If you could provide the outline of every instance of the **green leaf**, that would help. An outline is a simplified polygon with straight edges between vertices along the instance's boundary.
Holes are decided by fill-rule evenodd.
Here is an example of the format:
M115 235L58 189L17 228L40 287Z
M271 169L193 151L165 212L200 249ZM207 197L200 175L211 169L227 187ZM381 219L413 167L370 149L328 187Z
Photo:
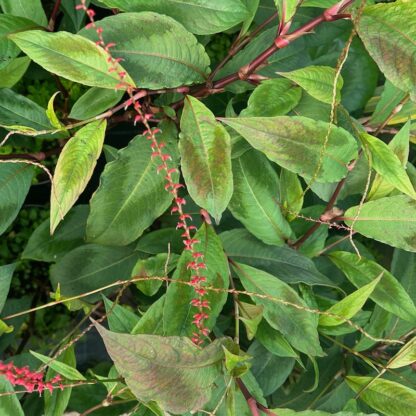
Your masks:
M298 354L294 351L292 347L285 337L277 329L272 328L264 319L259 326L256 335L256 339L269 351L273 354L282 357L287 357L298 358Z
M4 334L7 334L13 332L14 328L13 326L10 326L5 323L5 322L0 319L0 336Z
M72 207L86 187L93 173L97 160L101 153L105 135L106 127L106 120L101 120L88 124L76 132L75 136L70 139L65 145L59 157L55 170L51 195L50 233L53 234L57 226L67 213Z
M163 328L163 314L166 297L166 295L162 295L159 299L154 302L147 310L140 319L136 326L132 329L131 334L146 334L161 335L165 335Z
M116 304L103 295L102 296L108 317L108 325L110 330L114 332L125 333L131 333L135 326L136 326L140 319L137 315L125 307L120 305Z
M241 4L242 2L246 8L248 12L248 15L243 22L239 35L240 37L246 34L249 30L257 11L259 6L260 0L241 0Z
M264 305L264 316L268 323L274 328L278 330L285 336L292 346L302 352L315 356L322 356L323 352L320 346L317 329L317 321L314 315L301 308L307 308L306 304L292 288L277 278L265 272L246 265L236 263L234 268L243 285L246 290L267 297L252 296L254 303ZM273 297L275 299L268 299L267 296Z
M291 171L310 178L316 176L317 182L335 182L346 176L348 170L347 165L357 155L355 139L345 130L335 126L331 126L331 131L324 151L325 138L328 133L329 124L303 117L295 117L282 116L278 117L268 117L226 118L221 120L239 133L255 148L261 151L271 160ZM318 173L318 166L321 165Z
M275 355L270 352L257 342L253 342L247 352L252 356L252 364L251 371L259 385L264 395L268 396L275 392L286 380L293 370L295 362L294 358L282 357Z
M279 15L280 19L282 19L284 13L284 21L285 23L291 21L296 12L298 5L303 2L299 0L274 0L275 4L279 11Z
M50 219L46 220L39 225L32 234L22 254L22 258L46 262L54 262L73 249L85 243L84 240L86 223L89 211L88 205L78 205L69 211L62 222L58 226L53 236L50 235Z
M86 85L104 88L113 89L120 83L118 73L125 70L117 63L117 71L109 72L109 65L107 61L108 55L103 49L81 36L62 31L57 33L49 33L38 30L32 30L9 35L9 39L13 40L32 60L48 71L67 79ZM124 80L128 83L134 86L133 81L128 74Z
M74 104L68 117L77 120L86 120L102 113L108 109L116 105L124 94L122 90L111 90L95 87L93 87L86 91Z
M209 70L209 58L202 45L198 43L197 39L175 20L167 16L150 12L141 13L123 13L108 17L100 21L100 25L103 29L103 37L106 42L112 42L116 44L112 49L112 54L123 59L123 66L131 75L136 83L142 88L158 89L163 88L171 88L194 83L201 83L205 81ZM95 41L97 35L92 31L85 29L79 33L83 36Z
M243 323L246 329L247 337L250 340L252 340L256 334L260 323L263 317L263 306L259 306L252 304L239 301L239 308L240 316L239 318Z
M308 285L319 285L336 287L336 283L331 282L328 278L318 271L312 260L295 250L291 249L286 246L278 247L265 244L253 236L246 229L236 229L225 232L220 235L226 254L235 261L240 262L265 271L277 277L287 283L292 284L304 283Z
M12 41L8 39L8 35L22 31L34 29L39 28L37 24L31 20L21 17L3 14L0 14L0 60L3 60L18 57L20 50Z
M17 394L8 394L1 398L0 403L0 414L3 416L25 416L25 414L20 403ZM13 393L14 389L10 383L6 378L7 377L0 375L0 394L5 393Z
M345 222L348 226L352 226L355 231L365 236L387 244L396 247L409 251L416 252L416 203L414 199L404 195L398 195L379 199L365 203L362 207L356 206L350 208L344 213Z
M231 198L233 191L233 180L231 164L231 142L230 137L224 126L217 122L213 113L203 104L192 96L187 96L181 119L181 130L179 147L181 155L181 162L182 172L190 195L197 204L207 210L215 219L218 224Z
M172 198L170 193L165 191L165 180L163 174L158 175L156 171L161 162L152 156L152 149L144 136L136 136L127 147L119 151L119 155L117 159L107 164L101 176L99 187L93 196L90 203L91 209L87 224L87 241L109 245L126 245L137 239L170 205ZM168 165L172 167L176 166L177 154L175 141L176 131L174 125L165 124L158 138L159 142L164 142L166 146L165 153L171 154L173 161ZM173 174L174 179L178 175Z
M133 247L105 247L93 244L89 244L76 248L65 255L54 265L50 268L50 280L55 290L60 285L62 296L67 297L74 296L94 290L112 283L118 280L129 279L131 270L139 257L139 253L133 251ZM92 302L100 298L99 292L83 299ZM102 293L108 293L107 290ZM114 291L118 288L115 286Z
M396 87L410 93L412 100L416 100L416 84L414 80L414 70L416 66L416 28L414 24L416 16L416 3L409 1L399 1L389 4L382 4L366 7L363 12L359 21L357 28L358 33L369 53L378 65L388 80L392 82ZM400 55L400 59L396 58Z
M285 241L294 236L289 225L281 212L278 199L279 191L279 179L277 174L271 164L264 155L254 150L245 153L237 159L233 159L234 192L230 203L229 208L234 217L240 221L250 232L267 244L272 244L280 246L284 245Z
M299 69L289 72L278 72L278 74L294 82L304 89L309 94L318 100L328 104L332 104L334 93L334 89L336 74L336 69L326 66L309 66L304 68ZM341 76L337 77L336 92L336 102L339 102L341 98L341 90L343 86L343 80Z
M0 5L2 9L5 14L10 15L22 17L29 19L37 23L42 26L47 26L47 18L43 9L42 5L41 0L0 0Z
M0 124L8 126L12 126L15 125L29 127L35 130L44 130L53 129L47 117L44 109L34 102L10 89L0 89Z
M283 207L283 211L290 222L296 219L303 206L304 198L304 191L301 183L297 175L283 168L282 167L280 175L280 197L281 203Z
M356 315L362 308L382 278L382 275L379 276L371 282L363 286L340 301L335 304L325 311L326 312L343 317L344 319L326 315L320 315L319 321L319 325L326 326L336 326L345 322L345 319L349 319Z
M354 253L344 252L333 252L328 255L336 266L341 269L349 280L358 288L360 288L372 282L381 275L381 280L370 295L370 298L384 309L398 316L407 321L415 322L416 318L416 308L412 300L405 290L395 277L381 266L373 261L360 257Z
M60 92L59 91L55 93L54 93L50 99L47 107L46 114L52 126L57 129L61 129L64 127L59 120L59 119L56 114L54 107L54 101L56 97Z
M181 231L175 228L168 228L170 227L149 232L142 236L138 241L136 248L136 250L143 252L147 254L154 255L161 253L166 253L168 247L170 247L170 251L174 253L181 254L183 250L183 239L181 236Z
M241 117L269 117L285 115L295 107L300 101L302 94L302 90L287 79L280 78L278 79L271 79L263 82L258 86L254 90L250 96L247 104L247 108L243 110L240 114Z
M1 208L0 213L0 234L2 234L14 220L18 214L23 204L30 187L34 172L33 166L22 163L0 163L0 204Z
M416 337L412 337L395 355L395 356L390 359L386 366L388 368L392 368L394 369L404 367L410 365L416 361Z
M348 385L353 391L358 392L371 382L370 386L360 393L360 398L366 403L373 408L387 416L397 416L410 415L416 413L416 391L400 384L392 381L381 379L373 380L373 377L346 376L346 381Z
M209 400L214 381L221 373L221 368L224 355L222 347L223 340L216 340L203 349L196 346L187 338L177 337L162 337L154 335L131 335L114 333L97 324L97 329L104 341L107 351L115 363L118 371L125 379L127 384L138 400L146 402L154 400L161 404L165 411L180 414L199 409Z
M400 160L389 146L379 139L368 134L362 133L359 138L363 141L365 147L370 153L371 160L369 162L372 168L383 177L383 179L402 192L415 199L416 199L416 193L410 180Z
M392 192L395 187L394 183L398 183L399 180L394 180L394 173L389 176L389 171L394 169L396 173L404 182L404 184L408 190L408 182L409 178L405 170L409 155L410 122L408 121L389 143L388 147L399 160L403 169L401 171L397 165L397 161L392 163L397 167L389 166L388 163L389 158L392 159L391 155L383 159L380 168L385 174L386 178L384 178L382 174L377 174L374 179L368 195L369 200L377 199L386 196ZM380 148L380 154L386 153L383 145L384 150ZM374 159L374 154L372 154L373 167L375 168ZM414 191L412 184L410 184L410 189Z
M380 125L386 121L400 102L406 97L406 93L400 89L396 87L390 82L387 80L385 83L383 91L381 94L380 99L377 103L376 107L371 117L369 124L376 127Z
M153 257L152 257L138 261L131 272L132 277L160 277L167 276L177 265L178 256L174 254L160 253ZM139 281L135 283L138 289L147 296L152 296L156 294L163 283L163 280L148 280Z
M44 393L45 411L45 416L62 416L67 408L72 391L72 389L66 386L62 391L59 389L54 389L51 394L47 389ZM62 363L69 366L71 368L76 368L76 360L75 355L74 348L75 347L71 346L64 351L58 358L57 360ZM48 370L46 378L49 380L56 376L57 372L50 367Z
M53 359L52 358L30 350L30 353L42 362L62 376L69 380L77 381L78 380L86 380L86 378L75 368L63 362Z
M195 247L200 252L204 255L204 260L207 270L204 270L203 275L206 279L205 285L225 290L221 292L208 291L204 299L208 299L210 306L209 317L205 322L205 327L212 329L227 299L228 295L227 291L229 284L229 271L227 259L224 253L221 241L214 231L213 227L204 223L195 235L194 238L200 241ZM164 310L163 323L164 330L167 335L192 336L195 329L193 322L193 314L197 312L197 309L191 305L191 301L196 295L193 287L183 284L175 283L175 280L190 281L195 272L187 267L189 262L194 260L192 254L189 250L184 250L179 260L177 268L173 276L173 280L170 284L167 291Z
M216 33L221 32L232 27L241 22L247 17L248 12L240 0L211 0L208 2L204 0L142 0L138 1L124 0L100 0L105 4L111 7L131 12L139 12L150 11L167 15L173 18L184 25L187 29L193 33L201 35Z
M15 262L14 264L12 264L0 266L0 312L1 312L5 304L9 290L11 281L16 266Z
M27 57L19 57L17 58L8 60L0 64L0 88L11 88L22 78L30 64L30 59Z

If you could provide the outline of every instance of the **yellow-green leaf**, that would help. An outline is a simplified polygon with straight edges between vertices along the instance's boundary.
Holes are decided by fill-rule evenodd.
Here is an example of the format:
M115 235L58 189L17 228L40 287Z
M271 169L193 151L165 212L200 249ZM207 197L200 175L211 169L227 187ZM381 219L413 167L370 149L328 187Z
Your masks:
M408 160L409 152L410 126L410 121L403 126L403 127L388 144L389 149L396 155L401 163L403 169L405 169ZM386 175L382 175L378 172L374 179L368 195L368 199L372 200L384 197L391 193L395 187L392 183L394 178L392 176L384 178L383 176L389 176L386 171ZM403 177L406 184L407 182L403 173L399 173ZM396 171L397 169L397 162L396 164ZM384 162L387 163L386 159Z
M92 175L94 169L98 158L101 152L104 140L106 128L106 121L102 120L88 124L81 129L67 142L62 151L58 160L53 180L53 185L51 193L51 219L50 230L52 235L61 220L71 208L85 188Z
M408 387L393 381L382 379L375 380L371 377L349 376L345 378L348 386L354 391L358 393L363 389L359 397L367 404L384 415L389 416L397 416L412 415L416 414L416 391ZM371 383L367 388L364 387Z
M262 152L271 160L291 171L307 178L315 177L318 182L335 182L345 177L348 171L347 166L350 161L356 157L357 151L356 142L352 135L345 130L325 122L319 121L304 117L276 116L278 117L251 117L225 118L220 120L235 130L249 142L253 147Z
M319 324L323 326L335 326L340 324L351 318L359 312L381 279L382 275L381 275L369 283L363 286L340 301L324 312L340 316L340 318L328 315L320 315Z
M375 171L381 175L383 179L402 192L416 199L416 193L403 165L401 161L391 148L379 139L371 135L363 133L360 138L369 152L370 153L369 158L370 165Z
M336 102L339 102L341 98L341 91L343 84L343 80L341 76L337 77L336 87L335 88L336 73L336 69L326 66L309 66L304 68L299 69L289 72L278 72L278 74L293 81L305 90L310 95L318 100L328 104L332 104L334 93Z
M9 35L9 39L13 40L32 60L48 71L65 78L85 85L113 89L120 83L118 72L125 71L118 63L116 71L109 72L108 55L103 49L99 47L93 42L81 36L62 31L57 33L50 33L38 30L32 30ZM128 74L124 80L131 85L135 86L133 81Z
M353 226L353 230L365 236L398 248L401 248L408 251L416 252L416 201L412 198L406 195L398 195L379 199L365 203L362 207L356 206L352 207L347 210L344 215L344 221L349 226Z

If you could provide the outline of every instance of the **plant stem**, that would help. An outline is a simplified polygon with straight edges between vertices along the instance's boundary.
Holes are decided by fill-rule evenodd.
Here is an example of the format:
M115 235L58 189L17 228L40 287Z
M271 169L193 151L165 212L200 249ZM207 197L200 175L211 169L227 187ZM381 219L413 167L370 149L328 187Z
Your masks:
M244 383L240 378L236 378L236 382L240 389L243 395L246 400L251 412L253 416L258 416L260 415L259 410L260 410L264 413L271 416L276 416L277 414L272 412L266 407L259 403L257 401L251 394L248 390Z
M48 30L52 32L54 31L55 27L56 19L59 12L60 7L62 2L62 0L56 0L49 20L48 26Z

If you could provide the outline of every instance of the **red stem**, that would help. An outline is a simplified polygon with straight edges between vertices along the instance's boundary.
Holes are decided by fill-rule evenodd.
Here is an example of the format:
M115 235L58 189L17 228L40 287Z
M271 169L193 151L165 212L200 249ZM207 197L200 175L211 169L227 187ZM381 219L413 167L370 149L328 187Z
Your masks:
M62 2L62 0L56 0L49 20L48 26L48 30L52 32L54 31L55 26L56 18L59 12L60 7Z

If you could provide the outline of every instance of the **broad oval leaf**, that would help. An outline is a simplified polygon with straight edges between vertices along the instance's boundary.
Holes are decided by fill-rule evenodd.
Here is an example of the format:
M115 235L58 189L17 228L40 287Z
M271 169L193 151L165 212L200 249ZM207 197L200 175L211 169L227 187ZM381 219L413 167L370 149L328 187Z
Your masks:
M320 315L319 324L325 326L336 326L342 324L346 319L350 319L358 313L364 305L379 282L382 276L380 276L371 282L363 286L329 308L324 312L340 316L341 318L328 315Z
M347 376L346 381L349 387L358 394L361 390L360 397L366 404L388 416L399 416L416 414L416 391L396 382L379 378L354 376ZM361 391L364 387L365 389Z
M187 95L181 119L181 130L179 146L181 157L181 167L188 191L193 200L200 206L206 209L215 219L218 224L231 198L233 191L233 177L231 165L231 139L224 126L217 122L213 113L203 104L195 98Z
M331 282L328 278L318 271L312 260L296 251L286 246L278 247L265 244L256 238L244 229L235 229L230 231L225 232L220 235L226 254L235 261L240 262L265 271L277 277L288 284L294 284L303 283L310 286L317 285L336 287L336 283Z
M392 313L409 322L416 322L416 308L411 298L394 276L377 263L362 257L358 257L355 253L343 252L331 252L329 256L336 266L341 269L348 279L358 288L360 288L381 276L381 280L371 293L370 298L376 303L384 309Z
M234 191L230 203L229 208L234 217L240 221L250 232L265 243L281 246L290 238L294 235L288 223L283 215L278 201L279 189L279 179L277 174L270 163L265 156L253 149L233 160Z
M280 116L278 117L268 117L226 118L220 119L226 124L233 128L255 148L261 151L271 160L291 171L310 178L314 177L319 182L335 182L345 177L348 171L347 164L357 156L357 146L354 138L345 130L325 122L317 121L303 117L296 117ZM324 150L325 140L330 127L330 133Z
M106 119L88 124L76 132L75 136L66 143L59 157L56 167L53 179L53 185L51 193L51 204L50 227L51 234L53 234L57 226L76 201L87 185L93 173L98 158L101 152L104 140L106 128Z
M202 0L100 0L105 4L114 8L118 8L124 11L133 12L152 11L170 16L182 24L191 32L200 35L210 34L214 33L221 32L234 26L243 21L248 15L248 11L240 0L208 0L210 1Z
M142 88L149 88L154 89L178 86L204 82L209 71L209 58L202 45L198 43L196 37L190 33L179 23L170 17L150 12L141 13L124 13L102 19L99 24L103 29L103 36L106 42L112 42L116 44L112 49L112 54L123 59L123 66L131 75L136 83ZM85 29L79 34L95 41L95 33Z
M300 101L302 94L302 89L294 85L290 80L280 78L278 79L271 79L263 82L258 86L254 90L250 96L247 104L247 108L240 112L240 117L270 117L284 115L293 109Z
M369 162L371 167L386 181L399 190L404 193L415 199L416 197L416 193L412 184L401 161L389 146L379 139L368 134L362 134L360 137L370 154L371 161Z
M31 184L34 172L33 166L23 163L10 163L4 162L0 164L0 203L2 208L0 211L0 235L4 232L17 216L23 204Z
M125 70L117 63L117 71L109 72L108 55L104 50L92 42L81 36L62 31L57 33L49 33L38 30L33 30L9 35L9 39L13 40L32 60L48 71L68 79L85 85L113 89L117 87L120 82L118 73ZM133 86L135 85L133 81L128 74L124 80Z
M155 335L130 335L111 332L96 324L97 329L104 341L107 351L114 362L120 375L124 377L128 386L136 397L141 401L147 402L155 399L166 411L181 414L200 409L210 399L210 392L217 377L221 375L221 370L224 354L222 346L224 340L218 339L203 349L196 346L188 338L178 337L163 337Z
M412 100L416 100L416 84L414 78L414 73L416 65L416 27L414 23L416 18L416 3L412 1L400 1L389 4L380 4L366 7L363 12L357 28L358 33L368 51L388 79L397 87L410 93Z
M335 102L339 102L341 98L341 91L343 84L343 80L340 75L337 79L336 87L335 88L336 71L335 69L327 66L310 66L299 69L289 72L278 72L278 74L294 82L304 89L309 94L318 100L328 104L332 104L334 93L335 91Z
M121 89L115 91L96 87L92 87L81 96L74 104L68 117L77 120L86 120L95 116L105 111L119 102L124 93Z
M348 226L352 226L355 231L369 238L409 251L416 252L416 201L408 196L404 195L398 195L379 199L365 203L362 207L356 206L349 208L344 215L344 221Z
M227 299L228 295L227 291L229 284L229 272L227 259L224 253L221 241L215 232L212 226L204 223L195 235L195 238L200 241L195 247L199 252L203 253L206 266L203 275L206 279L205 285L224 290L220 292L209 291L204 299L208 300L210 304L209 318L204 322L207 328L212 329ZM173 282L168 287L163 314L163 327L166 335L192 336L195 329L193 322L193 314L197 313L197 309L191 305L191 301L196 295L193 287L185 284L175 283L175 280L186 281L190 281L195 271L187 267L192 258L192 253L188 250L184 250L179 260L177 268L172 278Z
M99 187L93 196L90 203L91 209L87 224L87 240L95 243L120 246L128 244L137 239L143 232L148 227L169 207L173 196L165 190L165 183L164 174L157 175L157 169L161 162L152 157L152 149L144 136L137 136L130 142L128 146L120 151L117 159L107 164L101 176ZM167 145L166 152L174 157L170 166L177 162L175 137L176 133L174 126L165 124L158 139Z
M6 89L0 89L0 124L4 126L11 126L15 125L28 127L37 131L52 129L52 127L46 115L45 109L29 99L22 95L21 95L10 89L4 88Z
M68 297L77 295L101 288L118 280L129 279L132 268L140 256L137 252L133 251L133 247L107 247L94 244L88 244L76 248L65 255L54 265L50 268L50 279L55 291L59 284L62 297ZM98 292L84 299L92 301L100 300L100 295Z
M278 330L285 336L292 346L300 351L313 356L322 356L323 352L319 343L316 318L311 312L301 309L308 307L305 303L293 289L279 279L265 272L246 265L236 263L234 268L244 287L247 291L261 295L261 297L252 295L253 302L264 306L264 316L268 323L274 328ZM268 296L274 299L268 299L267 296Z

